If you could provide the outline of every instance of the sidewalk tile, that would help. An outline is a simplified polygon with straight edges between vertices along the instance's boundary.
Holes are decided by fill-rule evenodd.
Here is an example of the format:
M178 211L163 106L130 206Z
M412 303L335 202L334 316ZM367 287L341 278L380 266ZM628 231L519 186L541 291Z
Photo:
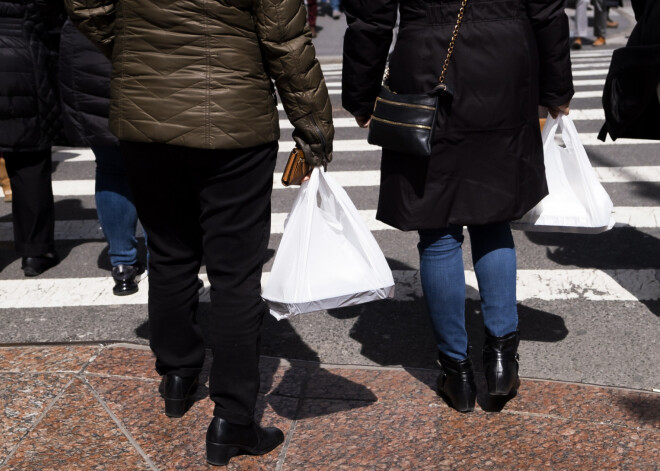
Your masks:
M17 451L8 462L5 469L15 471L54 471L101 470L126 470L137 471L151 469L137 452L116 424L98 402L87 386L77 378L66 392L56 403L34 430L24 439Z
M660 394L647 392L564 383L534 380L523 380L516 399L508 403L506 409L510 411L517 411L554 416L565 418L607 423L614 425L660 429Z
M155 357L150 349L116 346L111 346L103 349L85 371L89 373L132 377L158 380L159 376L155 369Z
M89 376L88 380L154 463L161 469L173 470L178 469L184 470L212 469L205 461L205 434L213 412L213 403L207 398L208 392L205 387L200 387L198 394L202 399L195 403L183 418L177 419L168 418L163 412L163 402L157 392L157 384L143 381ZM295 413L298 401L294 398L271 395L265 397L260 394L258 402L256 418L265 426L277 426L287 433ZM275 469L279 452L275 451L263 457L255 457L243 456L232 459L229 469Z
M86 346L66 345L64 346L39 346L17 347L0 347L0 371L17 372L52 372L65 371L78 372L86 364L101 350L102 346Z
M660 459L660 444L658 434L651 430L634 430L602 424L503 413L493 414L477 411L471 414L460 414L438 403L424 405L416 402L372 402L367 408L357 401L303 400L301 415L308 418L297 421L295 434L288 448L283 471L304 469L325 470L448 470L493 469L503 470L538 469L597 471L615 469L654 469Z
M71 379L70 376L58 374L28 374L24 375L0 373L0 409L2 413L0 420L0 463L6 458L11 451L34 425L41 415Z
M438 372L417 370L377 370L373 369L319 368L312 375L308 381L305 393L305 398L332 399L368 401L400 400L430 402L437 400L437 395L433 388Z

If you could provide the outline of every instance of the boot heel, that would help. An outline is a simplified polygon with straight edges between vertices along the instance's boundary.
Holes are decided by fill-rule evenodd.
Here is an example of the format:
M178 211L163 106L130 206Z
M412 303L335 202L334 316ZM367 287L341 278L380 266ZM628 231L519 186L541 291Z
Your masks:
M231 458L239 454L240 448L235 446L206 442L207 454L207 462L212 465L220 466L227 465Z
M185 399L165 399L165 414L169 417L176 418L180 418L186 413L189 400Z

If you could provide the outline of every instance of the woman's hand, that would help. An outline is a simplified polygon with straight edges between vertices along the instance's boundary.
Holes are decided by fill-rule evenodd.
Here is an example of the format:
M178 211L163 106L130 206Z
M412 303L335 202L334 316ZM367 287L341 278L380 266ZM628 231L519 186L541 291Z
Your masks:
M568 103L554 107L548 107L548 111L552 117L556 119L560 113L565 114L563 115L568 115L570 111L570 102L568 102Z
M367 116L355 116L355 119L359 127L364 128L368 128L371 120L371 115Z

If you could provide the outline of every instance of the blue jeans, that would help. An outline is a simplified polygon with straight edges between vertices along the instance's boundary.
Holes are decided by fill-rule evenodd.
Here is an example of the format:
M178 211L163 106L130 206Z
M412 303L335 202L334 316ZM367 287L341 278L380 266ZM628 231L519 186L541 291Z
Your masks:
M439 352L458 360L467 359L468 338L465 326L465 296L466 292L463 260L462 256L463 230L461 226L452 226L436 230L421 230L418 247L420 255L420 271L423 290L433 326ZM516 303L516 254L509 223L497 223L480 226L469 226L473 263L480 293L485 327L492 335L500 337L517 330L518 318Z
M339 11L340 9L341 0L330 0L331 7L333 11Z
M95 198L98 216L105 236L109 246L109 258L112 266L123 265L136 265L138 261L138 243L135 235L138 218L128 180L123 158L118 147L97 147L91 148L96 158L96 171Z

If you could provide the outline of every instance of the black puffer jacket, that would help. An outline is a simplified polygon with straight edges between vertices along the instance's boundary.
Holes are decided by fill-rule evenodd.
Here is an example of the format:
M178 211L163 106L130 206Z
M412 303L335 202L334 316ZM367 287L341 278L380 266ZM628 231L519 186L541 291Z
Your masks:
M118 139L110 132L108 120L110 105L110 85L111 63L73 24L69 19L62 28L60 47L60 64L59 68L64 131L69 145L85 147L102 146L114 146L119 144Z
M377 219L403 230L445 227L450 224L467 225L506 221L519 218L547 194L541 136L538 121L538 105L557 106L569 102L573 94L569 44L569 25L562 0L469 0L446 77L446 83L455 93L452 104L440 114L432 145L432 156L427 159L383 150ZM462 2L453 0L346 0L344 4L348 25L344 43L342 98L344 107L356 116L370 116L379 90L398 9L400 13L400 29L390 63L390 86L396 93L425 93L436 87Z
M660 102L658 98L658 89L660 85L660 0L633 0L632 4L635 12L637 23L631 34L627 46L614 51L603 94L603 107L605 112L606 122L601 131L599 138L604 141L608 132L614 141L618 138L656 139L660 141Z
M61 142L61 131L60 110L58 93L57 58L60 30L65 18L63 7L60 2L44 0L9 0L0 2L0 151L30 151L48 149L52 144Z

